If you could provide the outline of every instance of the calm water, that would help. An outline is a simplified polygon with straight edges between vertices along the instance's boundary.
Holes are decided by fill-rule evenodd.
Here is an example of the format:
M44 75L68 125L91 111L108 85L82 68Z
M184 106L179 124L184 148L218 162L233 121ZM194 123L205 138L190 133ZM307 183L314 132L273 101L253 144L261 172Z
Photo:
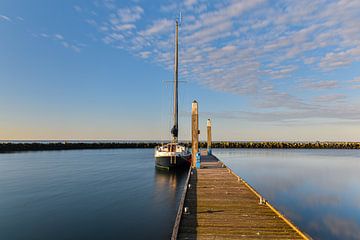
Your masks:
M154 168L153 149L119 149L115 150L88 150L33 152L6 154L0 154L0 239L8 240L27 239L50 239L54 240L75 239L166 239L170 238L179 200L181 196L182 186L186 177L184 172L174 173L159 171Z
M33 152L6 154L0 154L0 239L10 240L25 239L53 239L169 239L186 174L182 172L174 173L159 171L154 168L153 149L117 149L115 150L85 150ZM360 151L356 150L231 150L214 150L219 158L251 184L279 209L304 230L316 239L360 239Z
M245 179L261 193L267 199L301 228L315 239L360 239L360 150L260 150L248 149L232 150L223 150L215 150L214 153L238 174Z

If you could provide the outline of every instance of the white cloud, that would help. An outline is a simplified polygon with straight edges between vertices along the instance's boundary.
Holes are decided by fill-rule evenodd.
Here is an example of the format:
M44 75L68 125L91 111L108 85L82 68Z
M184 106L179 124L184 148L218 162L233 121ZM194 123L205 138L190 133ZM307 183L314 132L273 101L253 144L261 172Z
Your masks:
M358 77L353 78L355 79L350 80L351 83L360 83L360 76Z
M185 6L190 6L194 5L197 1L198 0L185 0L184 2Z
M74 8L74 10L78 12L82 12L82 10L83 10L80 6L76 5L72 8Z
M353 89L360 89L360 85L354 85L350 87Z
M121 8L117 10L117 14L119 17L121 22L126 23L134 22L140 19L144 11L140 6L134 6L136 7L128 8Z
M144 52L140 52L140 57L145 59L149 57L151 53L150 51L142 51Z
M39 34L33 34L33 36L51 40L52 41L56 42L65 48L70 49L78 53L82 51L80 50L86 46L87 45L79 43L73 41L69 41L65 39L65 38L62 34L58 33L53 34L45 33L41 33Z
M169 31L173 25L173 22L167 19L162 19L155 21L152 25L145 30L139 33L142 35L146 35L145 36L157 34L165 32L169 32Z
M179 7L177 3L175 2L170 2L172 3L160 6L160 11L165 12L174 12L179 9Z
M276 124L293 123L302 124L305 119L312 119L317 120L322 119L326 119L335 121L342 120L349 121L347 122L359 121L360 117L360 110L359 105L350 104L343 101L337 102L332 102L332 105L325 101L324 105L315 105L311 107L299 109L300 108L293 108L286 110L282 109L270 111L251 111L253 112L245 111L228 111L209 113L206 115L209 116L218 118L241 119L246 120L254 122L272 122Z
M351 64L354 60L359 59L360 55L359 51L360 47L356 47L358 48L354 48L344 51L336 52L332 52L328 53L321 59L320 64L319 64L321 68L331 70L341 67L346 66Z
M116 30L121 31L127 30L131 30L137 27L133 24L119 24L115 26Z
M232 52L236 51L237 47L236 49L236 46L232 45L227 45L223 47L222 46L222 50L228 52Z
M337 88L338 86L338 82L335 80L330 80L326 81L306 81L302 83L302 87L310 89L326 89Z
M109 9L113 10L114 9L116 8L115 0L103 0L104 5ZM96 1L95 4L98 4Z
M61 42L61 43L65 48L70 49L78 53L81 51L81 48L78 46L74 44L64 41Z
M65 38L60 34L55 34L54 37L59 40L63 40Z
M360 89L360 84L359 86L360 80L360 76L358 77L356 77L351 80L347 81L350 83L350 88L352 89L356 89L354 90Z
M97 28L101 37L105 43L130 52L134 55L160 65L167 69L172 70L173 53L174 21L179 10L186 9L180 31L180 78L193 81L214 90L250 96L254 106L262 109L281 108L315 111L312 107L317 107L327 101L342 102L351 101L340 94L327 94L326 91L333 91L342 87L341 80L332 80L334 75L326 75L330 72L336 71L360 61L360 29L357 24L360 20L360 1L339 0L327 1L315 1L311 0L293 1L280 0L273 2L262 0L231 0L217 1L188 0L180 2L169 2L157 7L158 13L152 5L151 10L156 12L142 19L145 11L142 7L136 6L119 9L115 7L110 8L106 19L97 18ZM322 92L320 96L307 99L299 97L307 91ZM348 82L346 87L358 81ZM114 1L109 1L105 3L114 5ZM358 86L349 86L355 89ZM326 110L322 112L327 116Z
M48 38L50 36L48 34L44 33L40 33L40 36L44 38Z
M316 102L325 103L334 102L338 102L343 101L347 98L345 94L332 94L330 95L323 95L315 97L314 100Z
M11 18L7 16L3 15L0 15L0 21L3 20L4 21L11 22Z

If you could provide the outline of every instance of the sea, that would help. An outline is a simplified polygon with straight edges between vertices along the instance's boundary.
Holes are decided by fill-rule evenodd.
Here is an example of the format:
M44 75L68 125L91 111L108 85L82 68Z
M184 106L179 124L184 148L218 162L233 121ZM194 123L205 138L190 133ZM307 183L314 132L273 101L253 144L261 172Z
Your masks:
M54 240L79 239L170 239L187 171L170 171L157 169L154 165L154 149L102 149L93 150L35 151L0 154L0 239L9 240L35 240L50 239ZM315 239L360 239L360 150L311 149L214 149L213 153L235 172L243 178L267 199L273 205L305 232Z

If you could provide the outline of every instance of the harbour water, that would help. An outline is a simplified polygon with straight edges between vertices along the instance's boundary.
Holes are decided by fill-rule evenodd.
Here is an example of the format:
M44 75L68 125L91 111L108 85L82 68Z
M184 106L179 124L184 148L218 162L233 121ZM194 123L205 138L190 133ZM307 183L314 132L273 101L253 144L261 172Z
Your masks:
M13 240L50 239L54 240L79 239L169 239L177 210L177 204L181 196L182 187L187 175L183 172L170 172L159 171L154 168L153 149L117 149L115 150L80 150L58 151L29 152L5 154L0 154L0 239Z
M214 150L215 154L229 167L248 182L278 209L292 220L299 227L315 239L360 239L360 150L316 149L311 150L305 149L223 149L221 150Z
M169 239L186 175L186 172L175 172L159 171L154 168L153 149L108 149L104 150L80 150L29 152L0 154L0 239L14 240L28 239ZM253 186L267 199L301 228L315 239L359 239L360 233L360 151L355 150L245 149L214 149L214 154Z

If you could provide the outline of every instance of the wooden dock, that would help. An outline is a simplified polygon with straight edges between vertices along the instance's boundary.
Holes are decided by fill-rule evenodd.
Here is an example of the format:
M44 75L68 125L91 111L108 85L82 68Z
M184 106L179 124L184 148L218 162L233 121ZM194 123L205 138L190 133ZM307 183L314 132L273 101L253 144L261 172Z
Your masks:
M276 239L311 239L303 233L264 199L248 184L245 181L235 174L213 155L201 157L201 169L190 169L178 211L173 230L172 239Z

